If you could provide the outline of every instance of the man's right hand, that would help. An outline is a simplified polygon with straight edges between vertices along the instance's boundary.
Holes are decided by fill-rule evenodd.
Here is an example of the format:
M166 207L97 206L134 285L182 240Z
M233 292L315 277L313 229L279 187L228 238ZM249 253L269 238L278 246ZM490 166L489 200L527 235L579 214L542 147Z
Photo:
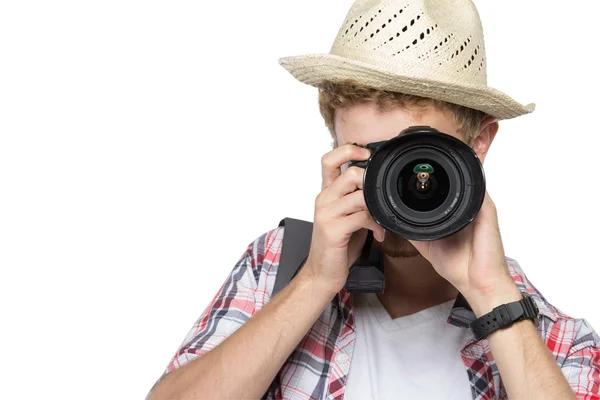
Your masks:
M373 230L376 239L381 240L384 231L371 217L367 210L362 192L363 170L354 166L341 173L340 166L352 160L366 160L369 156L368 150L352 145L345 145L326 154L323 158L323 183L321 193L317 196L311 248L307 262L295 278L263 307L239 327L234 326L236 318L226 318L226 312L210 312L210 325L221 326L223 334L233 332L221 343L211 350L166 375L153 389L150 395L151 400L195 397L199 393L205 398L261 398L287 359L327 306L331 303L331 298L345 285L350 264L359 256L366 237L367 229ZM240 299L237 304L245 304L246 309L254 312L257 308L250 301L255 298L256 282L233 282L237 289L220 294L225 297ZM247 273L237 275L241 281L248 277L253 280L254 272L249 262L238 265L248 268Z
M346 169L342 173L342 166L351 161L360 161L367 160L370 156L369 150L352 144L348 144L337 148L325 154L322 158L322 190L316 198L313 231L310 252L303 270L308 273L327 290L334 294L341 290L345 284L348 276L349 268L359 256L367 236L367 230L372 230L376 240L383 241L384 235L384 229L373 220L366 206L362 189L363 185L364 169L354 166Z

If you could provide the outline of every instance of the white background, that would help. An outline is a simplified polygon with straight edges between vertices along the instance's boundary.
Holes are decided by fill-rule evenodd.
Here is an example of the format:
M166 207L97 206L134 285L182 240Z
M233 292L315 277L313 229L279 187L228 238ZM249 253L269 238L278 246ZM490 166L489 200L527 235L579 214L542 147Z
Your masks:
M320 156L330 149L330 138L317 109L317 90L296 81L276 62L281 56L327 52L352 1L305 0L301 2L267 1L30 1L4 1L0 7L0 300L2 310L0 399L143 399L248 244L287 216L312 220L314 198L320 187ZM598 259L598 134L597 1L476 1L484 24L490 85L525 103L538 103L534 114L503 122L485 165L489 191L498 206L506 253L520 262L535 285L553 304L574 317L584 317L600 330L597 292L600 263Z

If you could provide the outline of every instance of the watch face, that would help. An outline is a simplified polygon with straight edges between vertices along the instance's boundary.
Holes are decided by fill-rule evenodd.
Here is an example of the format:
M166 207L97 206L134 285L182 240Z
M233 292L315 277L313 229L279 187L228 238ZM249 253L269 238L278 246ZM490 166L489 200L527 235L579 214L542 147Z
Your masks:
M522 292L525 301L529 300L529 302L532 306L535 315L532 319L534 324L536 328L539 326L540 320L539 313L539 309L535 300L530 294L526 292Z

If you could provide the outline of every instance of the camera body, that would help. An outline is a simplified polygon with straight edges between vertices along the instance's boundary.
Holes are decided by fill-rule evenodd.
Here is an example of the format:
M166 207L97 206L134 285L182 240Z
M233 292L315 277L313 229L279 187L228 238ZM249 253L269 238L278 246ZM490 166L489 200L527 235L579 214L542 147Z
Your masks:
M454 234L474 220L483 202L485 194L485 177L482 165L474 151L462 141L428 126L411 126L390 140L370 143L364 147L372 151L370 158L365 161L351 161L349 166L357 166L365 169L363 189L366 204L369 211L376 222L387 230L403 238L422 241L437 240Z

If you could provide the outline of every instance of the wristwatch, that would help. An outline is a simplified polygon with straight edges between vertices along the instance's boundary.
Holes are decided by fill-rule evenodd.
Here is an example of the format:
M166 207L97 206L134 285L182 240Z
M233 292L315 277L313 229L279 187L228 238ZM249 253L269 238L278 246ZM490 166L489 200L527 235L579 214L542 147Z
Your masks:
M478 318L470 323L470 327L477 341L485 338L494 331L505 328L511 325L515 322L525 319L532 319L537 328L539 321L539 310L533 298L526 292L522 292L523 299L495 307L492 311Z

